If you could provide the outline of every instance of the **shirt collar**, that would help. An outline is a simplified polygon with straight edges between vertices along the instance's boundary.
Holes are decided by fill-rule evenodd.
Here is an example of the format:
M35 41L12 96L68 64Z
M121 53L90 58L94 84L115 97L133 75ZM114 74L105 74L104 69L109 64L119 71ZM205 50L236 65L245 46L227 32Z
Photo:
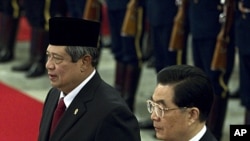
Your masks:
M204 124L204 127L197 133L199 134L197 134L191 139L188 141L199 141L205 133L207 129L207 128Z
M64 98L64 102L67 109L71 103L75 97L76 97L79 92L90 80L94 75L96 72L96 70L94 70L90 75L75 88L65 96L61 90L60 96L59 98L65 97Z

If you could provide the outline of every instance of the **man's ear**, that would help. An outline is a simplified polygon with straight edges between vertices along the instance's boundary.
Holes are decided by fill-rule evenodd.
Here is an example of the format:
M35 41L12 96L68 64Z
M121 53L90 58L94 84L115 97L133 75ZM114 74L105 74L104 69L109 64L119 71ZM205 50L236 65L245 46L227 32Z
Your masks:
M195 121L199 120L200 111L199 110L197 107L191 107L193 108L189 108L189 124L193 124Z
M92 58L91 56L87 54L88 55L84 55L81 60L82 60L82 63L88 65L86 64L91 64Z
M92 61L92 57L89 55L84 55L81 59L81 72L83 72L90 66Z

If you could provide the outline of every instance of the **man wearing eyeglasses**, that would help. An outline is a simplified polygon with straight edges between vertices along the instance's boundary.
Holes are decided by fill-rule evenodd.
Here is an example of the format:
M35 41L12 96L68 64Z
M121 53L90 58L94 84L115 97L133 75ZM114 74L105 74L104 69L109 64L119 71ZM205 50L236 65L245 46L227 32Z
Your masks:
M161 70L157 75L157 85L153 94L151 100L147 100L147 107L153 121L153 125L156 132L156 138L166 141L218 141L215 137L207 127L206 124L212 104L213 100L213 89L210 80L206 74L200 69L196 67L187 65L172 65L174 66L167 67Z

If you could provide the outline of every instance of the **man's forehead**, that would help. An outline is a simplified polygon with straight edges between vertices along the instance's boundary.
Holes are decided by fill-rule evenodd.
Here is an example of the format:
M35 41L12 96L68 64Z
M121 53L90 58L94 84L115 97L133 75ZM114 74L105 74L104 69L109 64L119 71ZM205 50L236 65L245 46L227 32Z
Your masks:
M173 90L171 86L158 84L151 99L155 102L158 103L160 103L167 106L169 104L174 102L172 102L173 94Z
M64 50L65 51L66 46L63 46L59 45L61 46L55 45L53 45L49 44L47 50L53 50L57 51L55 50L62 51Z
M66 46L61 46L49 45L47 49L47 52L58 54L62 54L66 55L67 54L65 50Z

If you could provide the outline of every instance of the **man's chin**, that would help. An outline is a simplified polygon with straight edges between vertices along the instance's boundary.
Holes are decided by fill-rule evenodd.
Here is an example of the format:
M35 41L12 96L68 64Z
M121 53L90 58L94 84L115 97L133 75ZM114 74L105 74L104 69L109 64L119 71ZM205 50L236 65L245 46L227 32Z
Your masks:
M59 86L56 82L52 81L50 81L51 86L56 88L60 87Z

